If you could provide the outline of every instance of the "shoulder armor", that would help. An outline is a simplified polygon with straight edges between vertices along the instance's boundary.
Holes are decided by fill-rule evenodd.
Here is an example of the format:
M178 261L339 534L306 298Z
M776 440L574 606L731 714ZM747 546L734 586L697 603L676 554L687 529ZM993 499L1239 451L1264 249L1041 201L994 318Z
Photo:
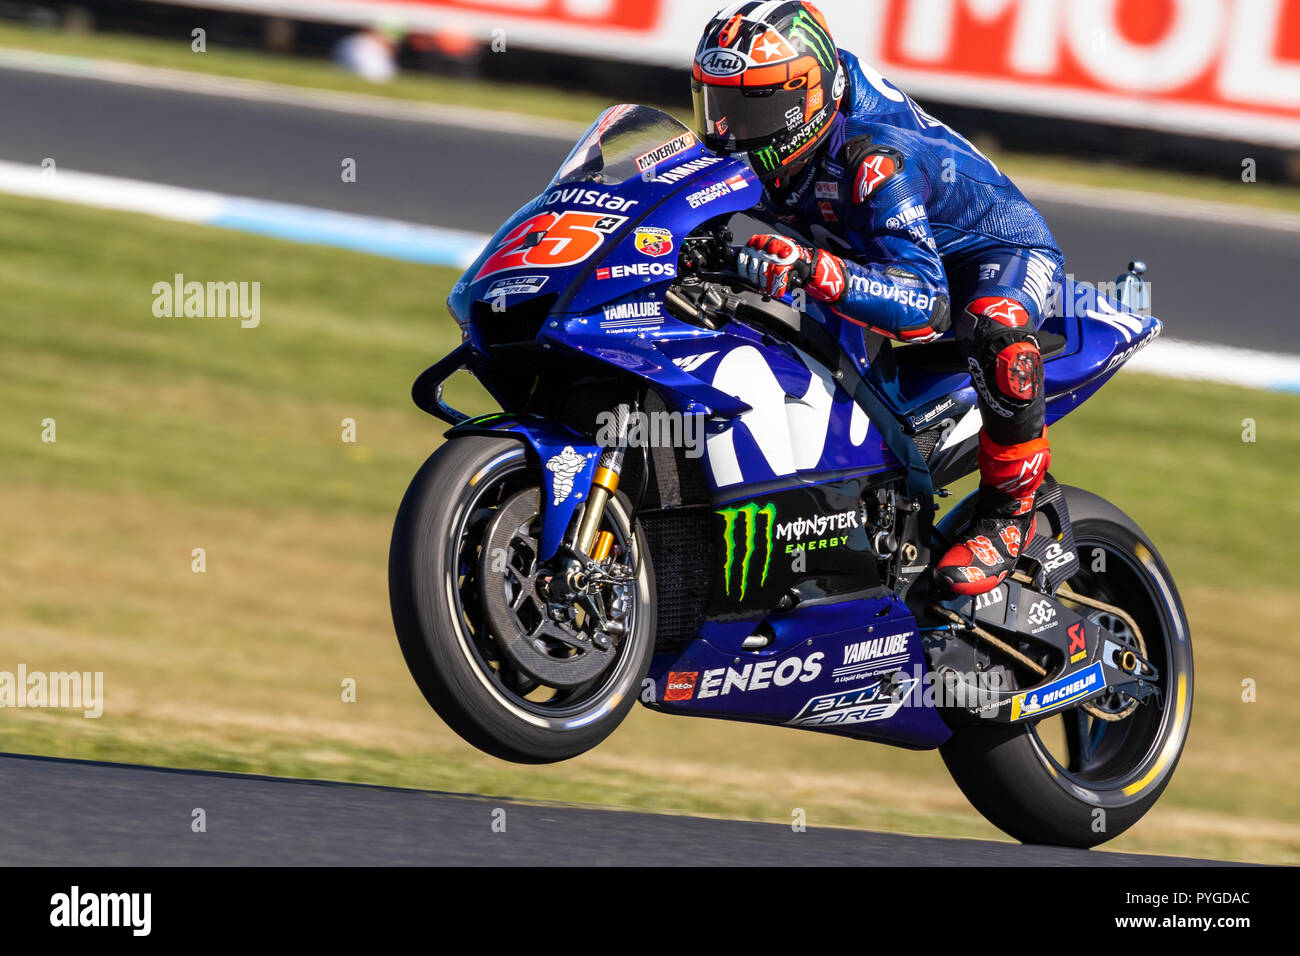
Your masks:
M853 202L858 205L866 203L883 185L904 169L905 160L902 152L892 147L873 143L870 136L863 136L849 141L844 148L848 167L854 174Z

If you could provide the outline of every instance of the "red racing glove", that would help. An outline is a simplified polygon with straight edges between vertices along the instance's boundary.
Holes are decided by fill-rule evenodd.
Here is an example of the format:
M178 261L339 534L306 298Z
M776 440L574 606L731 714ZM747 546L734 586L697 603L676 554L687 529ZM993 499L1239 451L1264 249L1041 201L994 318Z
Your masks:
M737 267L739 274L757 287L765 295L778 298L795 288L805 288L812 297L824 302L837 302L844 296L847 284L843 260L823 250L808 248L784 236L769 234L754 235L738 252Z

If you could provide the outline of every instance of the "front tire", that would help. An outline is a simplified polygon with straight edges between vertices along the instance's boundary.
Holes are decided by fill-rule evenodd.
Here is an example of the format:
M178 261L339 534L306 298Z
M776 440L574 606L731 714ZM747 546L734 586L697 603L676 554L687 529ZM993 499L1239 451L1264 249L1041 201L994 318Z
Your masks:
M409 670L430 705L463 739L486 753L518 763L547 763L571 758L596 746L616 728L634 703L653 656L655 623L653 571L643 533L629 529L630 507L621 495L610 499L602 526L616 535L615 553L637 570L632 580L626 633L612 642L609 662L591 661L597 650L576 648L540 637L520 643L519 635L492 632L501 628L500 599L489 609L486 588L508 594L510 605L526 609L533 582L535 511L526 507L541 484L538 467L520 441L468 435L447 442L427 459L407 490L395 522L389 562L390 602L397 636ZM501 579L492 577L498 565L484 557L484 543L490 534L499 542L503 524L520 524L510 553L500 561ZM550 657L538 666L519 665L515 653L534 646L545 648ZM537 679L542 667L554 667L554 686ZM576 676L570 681L562 673L570 661Z
M1093 710L1106 713L1106 720L1077 708L1031 724L998 724L978 720L959 726L940 752L954 780L975 808L993 824L1021 842L1089 848L1116 837L1138 821L1149 810L1169 783L1188 736L1193 692L1193 662L1188 624L1173 578L1154 546L1133 520L1100 497L1063 485L1082 569L1068 582L1072 590L1124 609L1138 622L1150 660L1160 672L1160 696L1136 707L1106 707L1110 698L1101 698Z

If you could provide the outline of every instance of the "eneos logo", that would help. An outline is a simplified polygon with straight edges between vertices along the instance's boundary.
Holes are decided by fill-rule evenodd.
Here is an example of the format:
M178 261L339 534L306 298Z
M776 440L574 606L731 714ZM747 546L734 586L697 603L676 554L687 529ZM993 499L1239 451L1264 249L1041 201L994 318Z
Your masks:
M699 672L670 672L667 677L664 701L673 701L688 700L693 697Z

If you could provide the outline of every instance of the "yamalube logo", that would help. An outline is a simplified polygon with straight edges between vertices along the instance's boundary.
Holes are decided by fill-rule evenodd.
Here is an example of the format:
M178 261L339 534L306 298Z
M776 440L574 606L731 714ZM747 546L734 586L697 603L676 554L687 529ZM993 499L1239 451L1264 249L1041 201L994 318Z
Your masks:
M162 281L154 283L151 290L154 297L152 312L155 317L180 318L241 318L241 328L256 328L260 323L260 282L234 281L223 282L211 281L206 282L186 281L183 274L177 273L171 282Z
M707 75L717 77L728 77L744 72L747 66L745 56L730 50L715 48L705 52L699 60L701 71Z

